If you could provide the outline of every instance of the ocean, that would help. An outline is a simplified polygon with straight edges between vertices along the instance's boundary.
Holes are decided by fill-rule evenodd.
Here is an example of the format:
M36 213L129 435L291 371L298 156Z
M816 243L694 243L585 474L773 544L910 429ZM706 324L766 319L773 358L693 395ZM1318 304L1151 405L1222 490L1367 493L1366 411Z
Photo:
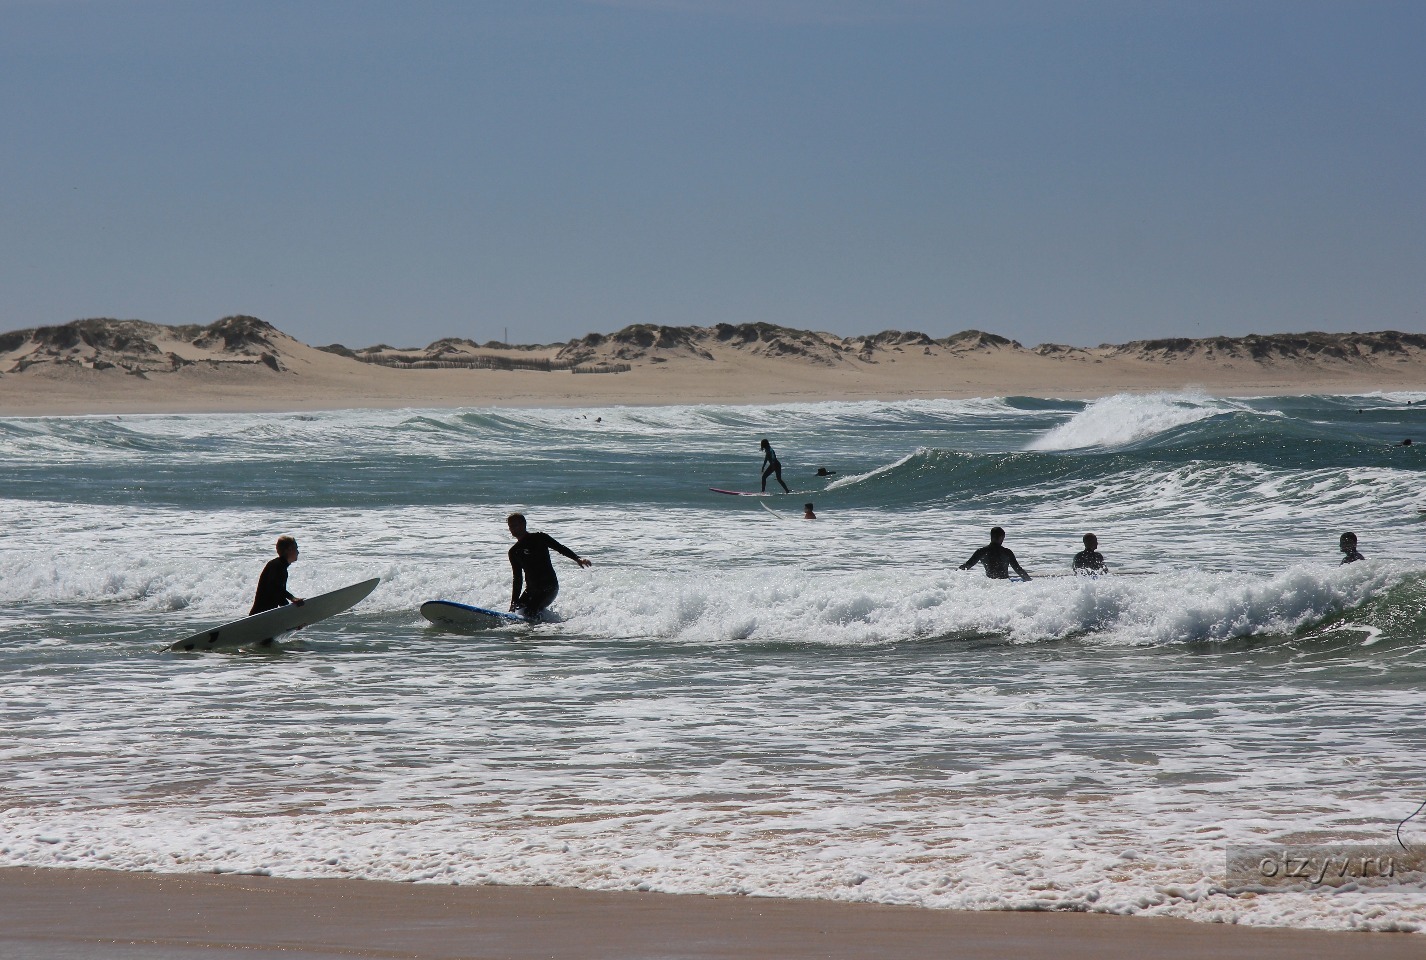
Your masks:
M1426 393L1238 399L1172 394L1071 401L1026 398L728 406L346 411L326 413L0 418L0 765L0 865L574 887L885 902L939 908L1095 911L1339 929L1426 930L1426 888L1410 881L1277 888L1229 883L1224 860L1230 845L1395 844L1396 826L1426 800ZM287 637L272 650L171 655L167 642L247 613L258 575L282 533L302 544L289 586L301 597L379 576L377 591L351 611ZM506 514L514 511L594 562L587 571L556 555L562 586L550 623L467 635L433 629L416 610L437 597L504 609L510 592ZM1032 581L1007 583L957 569L999 524ZM762 499L716 495L709 487L757 489L763 436L774 444L795 494ZM1096 532L1111 575L1074 578L1069 565L1084 532ZM1365 562L1339 566L1338 534L1355 530ZM1404 843L1426 845L1426 812L1401 828Z

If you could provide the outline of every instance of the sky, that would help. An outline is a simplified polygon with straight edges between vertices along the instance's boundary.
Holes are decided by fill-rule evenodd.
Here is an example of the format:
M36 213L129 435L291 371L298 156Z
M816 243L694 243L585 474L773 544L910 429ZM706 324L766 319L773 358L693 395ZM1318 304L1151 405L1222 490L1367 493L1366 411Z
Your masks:
M1420 0L536 0L0 0L0 331L102 316L179 325L250 313L311 344L420 346L445 336L544 344L639 323L679 325L762 322L849 335L899 328L941 336L977 328L1033 345L1301 331L1426 330L1426 9Z

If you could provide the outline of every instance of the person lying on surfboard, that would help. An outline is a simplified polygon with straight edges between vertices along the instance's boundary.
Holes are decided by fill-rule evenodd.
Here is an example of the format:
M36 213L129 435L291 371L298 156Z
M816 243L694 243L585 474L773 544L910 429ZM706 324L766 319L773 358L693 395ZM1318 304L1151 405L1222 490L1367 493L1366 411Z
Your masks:
M304 601L287 591L288 567L298 559L299 551L297 543L293 537L285 535L276 540L277 556L268 562L261 573L252 607L249 616L292 603L301 605Z
M510 610L532 619L551 604L559 593L559 584L550 556L550 550L554 550L573 560L581 567L591 567L593 562L583 558L545 533L528 531L526 517L520 513L512 513L507 518L508 529L518 542L508 551L513 577Z
M960 566L960 570L969 570L978 564L983 564L987 578L996 579L1009 579L1009 570L1013 568L1022 579L1027 581L1031 579L1030 575L1020 567L1012 551L1002 545L1005 535L1003 528L997 526L991 529L991 543L977 550L968 561Z

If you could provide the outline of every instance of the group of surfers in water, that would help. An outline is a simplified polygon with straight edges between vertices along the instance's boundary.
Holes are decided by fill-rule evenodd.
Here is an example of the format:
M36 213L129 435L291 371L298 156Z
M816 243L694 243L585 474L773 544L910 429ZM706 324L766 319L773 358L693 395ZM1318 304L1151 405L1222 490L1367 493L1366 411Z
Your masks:
M508 529L516 541L507 554L512 570L511 611L532 620L551 605L559 593L559 584L550 553L555 551L587 569L592 563L544 532L530 530L524 513L512 513L506 519ZM299 558L299 547L294 537L283 535L276 542L276 556L267 563L260 575L250 616L286 605L304 603L287 589L288 569ZM1003 545L1006 533L997 525L990 530L990 543L976 550L958 569L968 571L981 564L988 578L1006 580L1014 573L1025 582L1032 578L1019 564L1013 551ZM1083 534L1084 549L1073 555L1070 568L1076 575L1099 576L1110 572L1094 533ZM792 492L782 478L782 466L767 438L759 444L764 453L761 491L765 492L768 478L773 476L788 494ZM1357 535L1346 531L1338 538L1343 565L1365 559L1357 548ZM813 502L804 505L804 519L816 519ZM836 473L823 467L817 470L818 477L830 477Z

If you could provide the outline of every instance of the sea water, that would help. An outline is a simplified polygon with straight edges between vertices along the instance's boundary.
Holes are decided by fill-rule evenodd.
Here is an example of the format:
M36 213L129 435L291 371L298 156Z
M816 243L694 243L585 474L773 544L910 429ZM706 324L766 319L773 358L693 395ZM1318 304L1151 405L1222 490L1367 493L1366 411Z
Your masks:
M780 896L978 909L1061 909L1331 928L1426 929L1426 891L1411 882L1270 890L1228 884L1224 853L1231 844L1393 843L1396 826L1426 798L1426 446L1396 446L1413 433L1426 442L1425 394L1241 399L1123 395L1088 403L1018 397L964 401L0 419L0 864ZM171 655L168 641L245 614L259 573L281 533L301 541L289 587L306 596L379 575L381 586L355 609L257 651ZM515 511L595 563L587 572L555 556L563 587L548 624L465 635L434 629L416 611L429 598L505 607L511 589L505 514ZM998 523L1033 581L1005 582L957 569ZM775 445L794 495L759 499L716 495L709 486L757 490L763 436ZM1096 579L1068 576L1082 533L1095 532L1113 573ZM1356 531L1367 562L1339 566L1338 534ZM1426 845L1426 814L1401 829L1404 842Z

